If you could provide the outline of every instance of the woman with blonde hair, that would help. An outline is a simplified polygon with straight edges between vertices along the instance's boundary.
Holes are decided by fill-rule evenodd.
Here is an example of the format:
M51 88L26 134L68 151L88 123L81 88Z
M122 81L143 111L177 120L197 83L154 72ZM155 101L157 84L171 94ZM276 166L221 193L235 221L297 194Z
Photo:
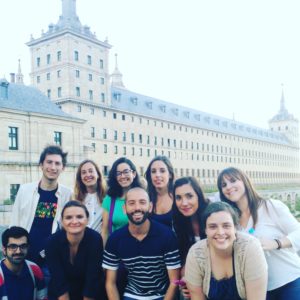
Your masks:
M106 184L101 172L99 168L95 162L89 159L88 159L81 162L77 170L75 187L74 198L84 204L87 208L90 216L88 226L89 227L101 233L102 229L102 212L103 214L102 204L106 191Z

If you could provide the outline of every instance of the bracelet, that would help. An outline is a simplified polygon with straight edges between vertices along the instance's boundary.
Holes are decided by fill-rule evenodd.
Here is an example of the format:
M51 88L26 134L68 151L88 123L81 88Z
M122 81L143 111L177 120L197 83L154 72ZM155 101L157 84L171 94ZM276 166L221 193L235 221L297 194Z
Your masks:
M278 246L276 249L278 250L282 248L282 244L280 240L278 239L274 239Z

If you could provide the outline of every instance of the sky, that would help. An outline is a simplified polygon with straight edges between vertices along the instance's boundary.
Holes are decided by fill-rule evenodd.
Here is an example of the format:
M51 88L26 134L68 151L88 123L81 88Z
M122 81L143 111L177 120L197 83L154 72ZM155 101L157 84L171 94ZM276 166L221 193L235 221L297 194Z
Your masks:
M77 0L77 13L83 26L87 24L102 42L107 38L112 47L110 51L110 71L114 70L115 54L118 53L118 66L123 75L123 82L129 90L163 100L264 128L268 128L268 121L279 111L282 87L284 91L286 108L299 120L300 116L300 17L300 0L115 0ZM21 59L22 71L25 77L25 83L29 84L30 62L29 48L25 44L32 34L34 38L40 37L42 29L46 32L50 23L56 23L62 11L61 0L0 0L1 51L0 60L0 77L5 76L9 81L9 73L17 71L18 59Z

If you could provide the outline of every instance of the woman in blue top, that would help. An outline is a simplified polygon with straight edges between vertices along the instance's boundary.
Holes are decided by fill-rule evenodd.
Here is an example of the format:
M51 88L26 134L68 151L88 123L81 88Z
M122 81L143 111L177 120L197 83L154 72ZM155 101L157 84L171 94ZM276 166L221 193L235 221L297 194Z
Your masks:
M171 227L172 227L172 210L173 200L172 196L174 176L174 170L172 165L169 159L165 156L156 156L150 163L146 171L145 175L147 182L147 188L150 199L153 204L153 211L151 217L152 219Z

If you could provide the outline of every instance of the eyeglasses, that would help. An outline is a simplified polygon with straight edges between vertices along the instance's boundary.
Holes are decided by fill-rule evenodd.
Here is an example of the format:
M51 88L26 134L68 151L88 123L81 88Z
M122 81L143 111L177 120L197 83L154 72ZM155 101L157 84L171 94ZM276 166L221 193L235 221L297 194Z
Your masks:
M130 169L126 169L122 171L117 171L116 173L116 177L119 177L123 175L127 176L128 175L132 172L134 171Z
M20 250L21 251L26 251L28 249L29 245L26 243L22 244L19 244L21 245L15 244L11 244L7 245L7 249L11 250L12 251L17 251L18 247Z

